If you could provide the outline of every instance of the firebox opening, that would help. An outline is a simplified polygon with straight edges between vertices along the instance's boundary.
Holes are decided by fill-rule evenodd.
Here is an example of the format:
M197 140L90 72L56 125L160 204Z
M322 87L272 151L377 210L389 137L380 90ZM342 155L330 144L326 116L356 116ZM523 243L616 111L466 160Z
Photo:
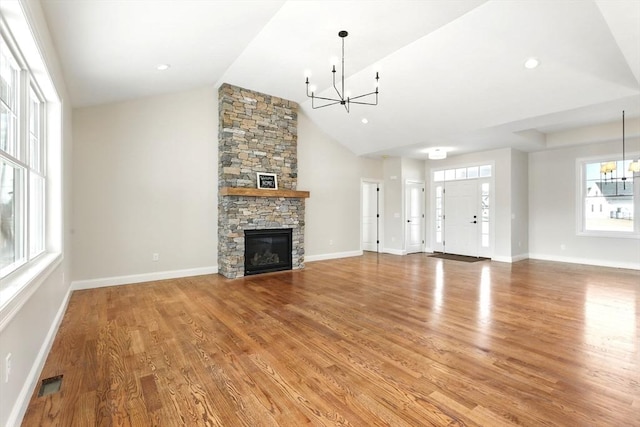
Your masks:
M263 229L259 230L245 230L245 275L257 274L262 273L286 270L292 270L292 229Z

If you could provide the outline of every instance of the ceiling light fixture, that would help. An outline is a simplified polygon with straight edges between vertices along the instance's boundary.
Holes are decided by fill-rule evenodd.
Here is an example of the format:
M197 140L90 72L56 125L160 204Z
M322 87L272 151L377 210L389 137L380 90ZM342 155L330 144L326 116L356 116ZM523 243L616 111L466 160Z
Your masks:
M315 95L315 88L312 87L310 92L310 84L308 76L306 79L306 91L307 97L311 98L312 102L312 108L315 109L322 108L333 105L343 105L349 114L350 104L370 105L374 106L378 104L378 91L379 75L377 70L375 76L375 91L365 94L353 97L349 96L349 94L345 93L344 80L344 39L348 36L348 32L343 30L338 33L338 35L342 40L342 59L341 82L341 90L336 85L336 69L334 64L332 70L333 82L333 86L337 94L337 98L323 97ZM315 106L315 100L327 101L324 104ZM372 100L367 102L363 99L375 95L375 102Z
M439 160L446 159L447 155L446 151L439 148L431 149L428 153L428 159L433 160Z
M169 69L170 67L170 65L168 64L158 64L156 67L157 70L160 71L165 71Z
M367 118L362 118L361 122L364 124L368 124L369 122Z
M537 58L531 57L532 58L528 58L524 63L525 68L530 69L534 69L538 67L540 63L540 62Z

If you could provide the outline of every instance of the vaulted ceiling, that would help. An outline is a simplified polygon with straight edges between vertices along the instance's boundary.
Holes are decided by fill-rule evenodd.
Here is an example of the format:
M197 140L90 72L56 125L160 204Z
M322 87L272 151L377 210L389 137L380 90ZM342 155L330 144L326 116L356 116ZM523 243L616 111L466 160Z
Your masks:
M579 127L611 124L616 130L623 109L630 124L631 138L640 134L640 1L510 0L346 1L188 0L40 0L62 63L73 106L82 107L190 89L225 82L298 102L303 110L322 130L359 155L395 155L424 158L426 148L445 147L452 154L506 147L529 151L550 148L550 137ZM380 72L379 106L353 105L349 114L340 105L313 110L305 91L305 73L309 73L318 95L331 95L331 59L341 57L340 29L350 32L345 41L345 86L353 96L373 90L375 70ZM524 68L524 62L534 56L541 64L535 69ZM157 64L171 64L167 71L157 71Z

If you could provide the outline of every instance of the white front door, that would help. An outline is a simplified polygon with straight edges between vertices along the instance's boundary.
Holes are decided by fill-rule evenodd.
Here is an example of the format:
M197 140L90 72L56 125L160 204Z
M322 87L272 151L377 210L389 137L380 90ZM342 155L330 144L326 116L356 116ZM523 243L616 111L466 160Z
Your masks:
M424 217L424 183L418 182L407 181L405 188L405 214L406 218L405 239L405 247L406 253L414 253L423 251L424 243L423 237Z
M362 250L378 252L379 235L379 184L375 182L362 182Z
M480 217L478 195L478 180L446 181L444 188L444 251L448 253L471 256L479 256L479 237Z

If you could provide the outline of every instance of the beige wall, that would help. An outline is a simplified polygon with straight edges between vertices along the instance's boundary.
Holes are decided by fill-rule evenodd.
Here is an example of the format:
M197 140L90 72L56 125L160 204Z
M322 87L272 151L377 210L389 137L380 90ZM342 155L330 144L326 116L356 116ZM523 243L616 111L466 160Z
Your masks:
M403 214L404 210L403 201L403 180L402 159L398 157L391 157L384 159L383 163L384 191L384 234L383 238L384 246L381 251L400 255L404 249L404 231Z
M73 128L75 144L74 150L73 237L73 251L76 256L73 267L73 280L77 281L162 272L215 267L217 260L217 94L213 86L192 91L75 110ZM152 253L160 254L157 263L152 260Z
M594 237L577 235L577 209L578 197L576 169L578 159L596 156L609 156L613 158L621 156L621 142L593 144L538 152L529 154L529 252L531 257L561 261L599 265L606 265L640 269L640 239L630 238ZM627 140L627 153L635 153L636 159L640 150L640 138ZM640 186L640 180L636 177L635 184Z
M74 151L74 200L73 249L76 256L73 271L73 281L102 281L111 278L214 267L217 261L217 104L214 87L192 91L75 110L73 127L76 144ZM298 189L311 191L311 198L306 200L305 254L308 260L351 254L360 250L360 178L382 179L381 161L358 157L318 129L304 113L300 111L298 121ZM152 262L152 253L160 253L159 262Z
M319 129L302 110L299 110L298 121L298 189L310 191L310 198L306 200L306 214L305 251L307 260L325 258L345 254L353 254L361 249L360 234L360 182L361 178L382 179L382 166L381 161L357 156Z

